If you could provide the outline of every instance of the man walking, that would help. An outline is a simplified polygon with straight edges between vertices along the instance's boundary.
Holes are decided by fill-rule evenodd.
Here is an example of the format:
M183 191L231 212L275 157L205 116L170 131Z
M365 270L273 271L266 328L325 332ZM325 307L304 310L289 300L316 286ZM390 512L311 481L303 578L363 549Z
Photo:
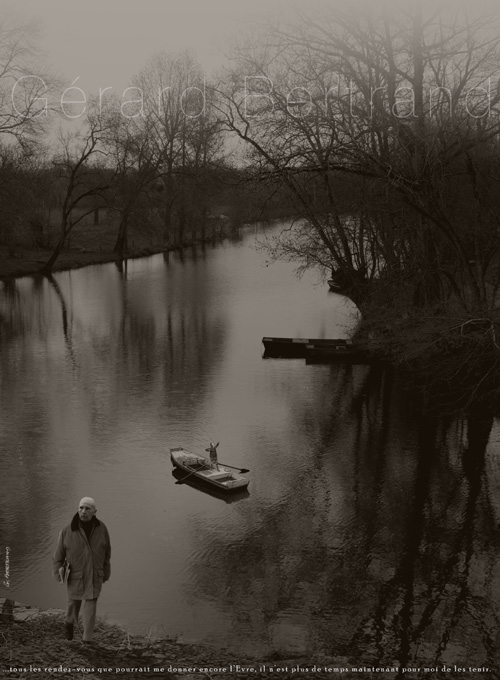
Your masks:
M78 623L80 608L82 608L83 632L83 643L91 643L95 624L97 599L101 591L102 584L110 578L110 560L111 550L109 534L107 528L96 516L96 506L93 498L83 497L79 504L78 511L74 516L70 524L60 532L54 556L54 575L58 581L64 581L67 575L68 600L67 604L65 632L68 640L73 639L74 625Z

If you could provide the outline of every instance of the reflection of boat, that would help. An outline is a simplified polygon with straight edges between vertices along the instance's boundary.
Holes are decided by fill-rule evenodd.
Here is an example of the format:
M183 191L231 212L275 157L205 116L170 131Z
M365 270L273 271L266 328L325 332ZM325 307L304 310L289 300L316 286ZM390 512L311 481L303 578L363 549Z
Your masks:
M195 479L199 482L225 493L232 492L238 490L244 489L249 485L249 480L229 467L219 464L218 469L212 466L211 462L207 458L190 453L181 447L169 449L173 466L184 473L184 475L181 481Z
M344 344L342 345L325 345L321 346L309 344L306 347L306 363L346 362L355 363L367 363L371 360L369 354L362 348L357 346Z
M272 357L277 358L281 357L292 358L302 358L306 356L306 349L307 345L312 345L316 347L328 346L347 345L352 344L350 340L340 339L315 339L293 338L264 337L262 340L265 350L264 357Z
M248 489L244 487L239 488L228 493L227 491L222 491L212 486L198 480L194 475L186 479L186 473L182 470L178 468L174 468L172 472L173 477L178 481L184 483L200 492L204 493L212 497L222 500L228 504L242 500L251 496Z

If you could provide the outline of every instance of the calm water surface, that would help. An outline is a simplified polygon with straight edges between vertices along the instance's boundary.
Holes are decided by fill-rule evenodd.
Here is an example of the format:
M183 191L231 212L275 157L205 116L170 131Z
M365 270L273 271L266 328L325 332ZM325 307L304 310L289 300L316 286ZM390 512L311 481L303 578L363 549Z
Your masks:
M59 529L71 519L81 496L92 495L113 539L112 577L100 597L99 610L138 633L152 631L252 653L339 654L359 659L418 663L471 661L496 668L500 633L499 543L500 429L494 419L433 419L425 415L395 373L379 366L307 365L301 360L262 359L263 335L345 337L356 323L355 308L312 277L297 279L290 264L267 264L265 253L255 247L255 229L248 229L240 241L178 254L130 261L123 272L112 264L55 274L52 281L23 278L0 289L0 477L0 557L9 551L9 581L1 584L2 594L41 607L64 607L64 593L51 577L51 557ZM168 455L169 447L182 446L201 453L210 440L220 441L220 460L251 469L249 493L229 503L189 486L175 484Z

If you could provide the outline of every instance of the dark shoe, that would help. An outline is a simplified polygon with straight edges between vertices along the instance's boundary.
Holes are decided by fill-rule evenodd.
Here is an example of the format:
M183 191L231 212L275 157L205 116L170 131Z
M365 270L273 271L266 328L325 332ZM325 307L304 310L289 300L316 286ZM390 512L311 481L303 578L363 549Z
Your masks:
M65 636L67 640L72 640L73 638L73 633L74 625L70 623L66 623L65 626Z

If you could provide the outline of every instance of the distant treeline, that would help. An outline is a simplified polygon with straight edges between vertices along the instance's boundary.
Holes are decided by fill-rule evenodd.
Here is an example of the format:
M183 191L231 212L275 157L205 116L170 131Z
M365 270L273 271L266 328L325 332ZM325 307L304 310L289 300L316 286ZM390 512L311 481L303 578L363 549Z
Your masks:
M233 230L246 223L271 220L292 214L289 193L286 188L281 189L260 183L246 171L220 165L205 169L196 175L178 173L173 180L168 195L163 182L156 178L142 188L140 197L127 213L128 237L158 248L165 246L177 247ZM16 247L54 249L60 239L61 215L68 197L69 178L56 167L32 167L30 160L5 151L0 168L0 244L13 251ZM93 167L86 170L84 180L80 178L78 189L87 193L74 207L71 216L76 225L67 234L68 243L81 242L91 249L100 245L103 239L114 248L119 247L119 227L123 217L123 203L121 199L119 182L134 185L136 170L130 169L126 178L118 177L112 168ZM127 254L127 244L123 244L122 254ZM93 235L98 243L91 243Z

